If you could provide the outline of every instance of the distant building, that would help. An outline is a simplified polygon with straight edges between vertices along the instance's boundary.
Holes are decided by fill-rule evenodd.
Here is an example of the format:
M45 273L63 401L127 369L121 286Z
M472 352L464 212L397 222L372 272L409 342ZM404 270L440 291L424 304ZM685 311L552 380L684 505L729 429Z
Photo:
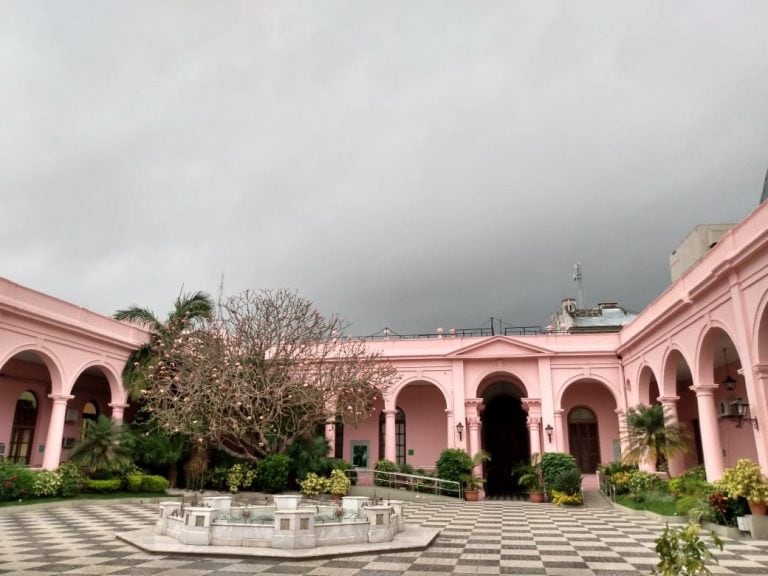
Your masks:
M552 324L547 328L555 332L584 333L618 332L638 315L628 311L614 302L599 303L596 308L578 308L573 298L567 298L562 301L562 309L552 315Z
M736 225L732 223L723 224L709 224L697 225L671 254L669 261L671 280L673 283L720 241L723 235Z

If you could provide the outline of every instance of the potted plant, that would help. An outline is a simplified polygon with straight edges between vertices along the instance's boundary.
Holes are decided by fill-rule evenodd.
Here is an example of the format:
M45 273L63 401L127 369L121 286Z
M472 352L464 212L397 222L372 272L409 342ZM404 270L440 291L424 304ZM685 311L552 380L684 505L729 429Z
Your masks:
M475 501L479 500L479 493L483 486L484 482L483 476L474 475L474 468L491 459L490 454L484 450L480 450L471 458L471 467L463 477L464 489L464 496L467 501Z
M759 465L750 459L738 459L736 466L725 470L721 479L714 483L716 489L726 493L731 499L745 498L753 515L765 515L768 504L768 479L763 475Z
M334 469L331 473L330 477L329 490L334 500L341 500L342 497L347 495L349 491L351 483L350 479L346 475L342 469Z
M544 480L540 456L537 452L531 455L530 462L522 464L514 469L513 473L518 475L518 484L528 492L530 501L536 503L540 503L544 501Z

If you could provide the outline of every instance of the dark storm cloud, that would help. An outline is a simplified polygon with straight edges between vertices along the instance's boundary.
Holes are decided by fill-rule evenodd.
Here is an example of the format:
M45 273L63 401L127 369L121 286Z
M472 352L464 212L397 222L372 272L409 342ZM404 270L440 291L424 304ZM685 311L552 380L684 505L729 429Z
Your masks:
M768 41L768 9L763 2L683 3L345 2L236 2L182 3L20 2L0 6L0 185L2 189L2 276L106 314L134 302L164 312L181 288L216 291L223 273L226 290L288 286L354 322L351 333L372 333L386 325L400 332L481 325L492 315L512 324L545 324L562 297L576 293L570 275L577 259L584 263L586 303L613 299L639 311L668 285L667 256L696 223L738 221L756 205L768 160Z

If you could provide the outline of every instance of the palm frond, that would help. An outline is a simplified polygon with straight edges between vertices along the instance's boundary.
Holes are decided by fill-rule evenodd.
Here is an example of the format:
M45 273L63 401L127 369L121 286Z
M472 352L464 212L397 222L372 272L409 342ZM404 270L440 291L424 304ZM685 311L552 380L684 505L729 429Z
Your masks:
M130 307L116 311L113 315L114 320L132 322L146 327L154 332L158 332L162 330L162 324L151 310L134 305Z

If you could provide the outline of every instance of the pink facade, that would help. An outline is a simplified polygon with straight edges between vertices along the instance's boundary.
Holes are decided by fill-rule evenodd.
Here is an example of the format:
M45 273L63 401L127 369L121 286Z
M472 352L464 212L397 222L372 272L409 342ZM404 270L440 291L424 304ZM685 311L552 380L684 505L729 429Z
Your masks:
M397 366L401 379L395 391L376 406L375 415L357 427L347 426L340 435L329 422L325 431L330 440L340 439L336 452L357 465L372 467L380 457L430 470L445 447L490 451L492 459L484 468L489 490L510 490L511 467L536 451L566 451L572 453L586 473L621 456L620 426L627 407L659 402L689 428L692 437L689 453L668 463L673 474L691 465L704 464L709 479L716 479L740 457L754 458L768 472L768 446L763 428L768 426L768 204L758 207L620 332L471 338L445 334L419 339L386 339L367 342ZM127 401L119 376L128 354L149 336L143 331L0 279L0 442L7 458L27 449L29 464L53 468L68 454L61 448L79 435L85 410L121 417ZM749 404L745 419L721 416L731 414L738 398ZM26 429L34 436L27 444L19 441Z

